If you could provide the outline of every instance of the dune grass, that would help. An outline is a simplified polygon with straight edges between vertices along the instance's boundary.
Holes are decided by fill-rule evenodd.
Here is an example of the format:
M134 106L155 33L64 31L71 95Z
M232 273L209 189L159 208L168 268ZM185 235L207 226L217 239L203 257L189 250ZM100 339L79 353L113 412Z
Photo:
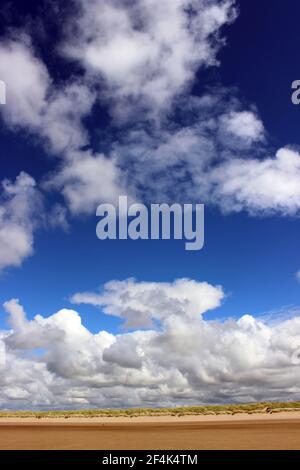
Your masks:
M84 418L107 417L128 417L151 416L178 416L176 417L191 415L225 415L274 413L283 412L300 411L300 402L264 402L260 403L255 403L224 405L196 406L188 407L164 408L141 408L119 409L94 409L72 410L35 411L14 411L4 410L0 411L0 419L9 417L20 418L33 418L37 419L50 418Z

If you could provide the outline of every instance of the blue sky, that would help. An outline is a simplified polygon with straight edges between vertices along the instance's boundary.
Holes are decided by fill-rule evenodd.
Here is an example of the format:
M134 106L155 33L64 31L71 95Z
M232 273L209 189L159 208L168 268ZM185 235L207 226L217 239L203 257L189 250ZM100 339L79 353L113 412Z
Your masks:
M223 217L215 208L206 207L205 249L198 253L185 253L182 242L154 241L133 242L114 241L100 242L95 236L96 216L74 222L68 232L57 230L41 230L37 238L34 257L27 260L19 270L11 269L1 276L1 302L13 297L21 298L30 315L45 311L49 314L57 310L74 291L96 287L113 278L122 279L133 276L140 280L153 280L168 281L180 277L189 277L223 285L230 294L222 308L215 315L239 316L244 313L258 314L287 305L299 305L299 287L295 275L300 265L300 256L297 256L299 225L297 218L277 217L249 217L244 214ZM272 8L271 21L268 3L264 1L241 5L238 19L226 29L227 45L218 55L223 66L206 70L206 85L220 82L224 85L238 87L240 95L247 102L255 103L275 148L288 143L299 144L298 123L300 110L291 103L291 83L298 77L297 48L297 2L284 6L276 3ZM10 132L2 125L1 134L1 148L2 160L8 160L1 167L3 177L15 177L21 169L38 177L51 170L52 162L46 158L44 149L34 143L30 137ZM92 310L85 318L85 323L94 330L98 330L99 312ZM61 260L59 273L57 269L57 257Z
M35 349L24 338L41 327L27 322L38 314L52 322L53 314L63 309L75 309L92 336L103 330L119 339L121 346L109 356L108 363L126 369L114 355L130 351L141 327L152 334L148 326L124 328L131 315L115 301L107 300L107 282L136 279L134 286L126 287L124 296L130 296L139 288L141 295L155 282L152 295L160 297L160 285L170 284L175 292L165 294L173 306L177 279L191 279L202 290L203 284L224 289L222 300L211 300L211 306L202 312L205 320L218 320L218 325L231 317L235 323L246 314L257 319L270 313L273 321L281 322L280 338L269 344L289 344L291 355L300 345L298 310L300 287L296 274L300 268L299 241L300 196L296 187L300 177L299 135L300 109L291 103L291 84L300 74L298 56L300 4L295 0L284 2L255 1L247 2L191 1L179 0L154 14L155 1L139 0L137 9L121 0L88 1L75 0L73 9L65 8L61 2L54 2L50 9L46 2L14 2L14 11L6 1L1 16L0 77L7 85L7 104L0 108L1 169L3 218L3 243L0 280L0 304L16 298L24 308L28 319L20 328L17 302L0 310L0 330L13 332L5 347L19 364ZM102 202L114 202L119 194L129 194L144 202L190 202L205 203L205 247L199 252L184 251L184 241L101 241L96 238L96 206ZM216 386L204 385L204 378L191 378L191 369L179 364L172 365L188 384L165 377L156 389L158 396L165 383L169 388L163 403L177 403L175 390L184 390L187 403L214 401L293 398L299 393L295 379L286 378L286 387L281 385L283 352L279 349L271 362L269 349L262 365L275 378L273 383L257 385L256 376L248 390L239 374L231 389L222 392L222 379L214 377ZM137 378L136 393L130 400L121 377L117 390L96 399L92 385L73 401L65 393L61 402L53 391L37 392L33 402L28 397L30 386L13 378L10 390L4 391L0 401L5 406L24 406L24 400L28 407L73 406L157 403L156 396L144 392L143 378ZM53 365L55 353L48 344L37 340L38 347L53 354L51 361L43 363L47 373L66 379L70 364L63 370ZM76 293L89 293L98 296L100 291L106 300L73 302ZM140 312L154 310L158 307L147 298ZM151 320L164 323L166 317L159 311ZM174 34L165 34L169 14ZM267 322L263 338L275 333ZM76 389L83 387L81 374L76 374ZM230 357L233 372L241 359ZM193 304L192 296L182 300L179 293L178 302ZM128 358L130 371L140 368ZM291 377L299 376L299 368L292 367ZM186 23L187 7L191 8L190 24ZM161 333L168 335L170 317ZM217 341L218 334L209 333L212 342ZM166 43L171 53L163 58ZM18 230L15 240L11 234L12 227ZM45 385L44 379L35 378L36 383ZM26 84L19 82L23 70ZM19 174L27 176L16 183Z
M112 279L126 279L133 276L139 280L150 281L171 281L178 278L187 277L224 286L228 295L222 306L208 315L215 317L237 317L245 313L259 315L270 310L280 310L285 306L299 306L299 285L295 275L300 263L300 258L297 254L299 224L297 220L282 220L282 218L250 218L245 215L222 216L207 211L205 231L206 241L204 250L197 252L188 252L184 250L184 243L180 241L101 241L96 238L95 233L96 218L75 224L70 232L52 231L41 233L35 248L36 254L27 260L21 268L7 272L2 277L1 302L17 297L21 299L29 315L40 313L49 315L58 310L63 306L71 306L68 301L70 296L75 292L83 290L92 290ZM83 306L80 310L85 325L95 332L102 326L115 329L120 322L101 314L93 307ZM2 324L4 327L5 315L1 315ZM58 258L61 265L58 270Z

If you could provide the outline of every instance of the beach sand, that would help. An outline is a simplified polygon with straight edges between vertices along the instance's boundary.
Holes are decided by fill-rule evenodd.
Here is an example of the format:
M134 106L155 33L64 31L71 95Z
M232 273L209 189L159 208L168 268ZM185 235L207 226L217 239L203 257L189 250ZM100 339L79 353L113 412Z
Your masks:
M231 450L300 450L300 412L283 413L269 414L206 416L190 416L174 417L170 416L125 418L47 418L38 420L33 418L0 418L0 450L89 450L150 450Z

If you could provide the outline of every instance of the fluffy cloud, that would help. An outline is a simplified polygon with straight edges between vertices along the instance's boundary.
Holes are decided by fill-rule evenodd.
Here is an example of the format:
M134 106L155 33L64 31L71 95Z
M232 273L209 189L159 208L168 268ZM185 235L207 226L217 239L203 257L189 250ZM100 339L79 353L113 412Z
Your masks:
M237 211L246 210L251 213L280 213L284 215L298 215L300 210L300 189L299 185L300 177L300 156L298 152L287 148L282 148L276 154L275 158L267 158L260 160L251 158L247 160L233 159L224 163L211 171L210 175L211 181L214 186L212 193L212 200L217 203L226 211Z
M89 143L89 138L88 133L82 124L82 119L89 114L94 102L94 95L86 86L79 81L75 81L66 85L60 89L54 89L51 94L47 102L47 106L41 118L40 125L38 131L48 144L51 151L61 156L77 150L79 148Z
M125 281L114 281L107 283L104 287L104 291L100 293L78 293L72 296L71 301L76 304L89 304L101 307L106 314L117 316L126 319L126 326L131 328L134 327L151 327L153 319L161 321L166 317L172 314L176 314L186 316L191 318L215 308L219 306L224 294L221 287L214 287L204 282L202 283L187 279L178 280L173 283L144 283L146 282L137 283L133 278Z
M250 161L252 154L263 154L265 143L265 131L258 114L253 111L244 111L239 101L231 96L229 92L224 90L220 91L213 90L200 97L179 100L173 114L178 117L173 121L169 120L153 125L138 126L121 135L119 140L113 146L112 155L122 169L122 173L128 188L133 192L138 190L138 194L141 199L146 199L150 202L156 201L183 202L189 201L220 204L215 192L218 188L218 184L215 167L219 168L220 175L228 163L232 161L238 164L245 160ZM275 189L270 187L271 197ZM260 159L252 159L259 164ZM231 181L231 174L227 177Z
M122 180L120 171L113 158L109 159L104 154L94 154L88 151L77 151L68 156L63 165L56 173L49 178L46 187L50 188L59 189L63 195L72 214L95 213L97 207L101 201L112 203L116 203L119 195L126 193L126 189L122 187Z
M224 133L225 137L238 140L240 145L250 145L253 143L261 141L264 139L264 127L261 121L254 112L250 111L242 111L238 112L232 111L229 113L221 116L220 123L220 131Z
M14 182L7 180L2 180L2 190L0 194L0 270L10 266L19 266L24 259L33 253L33 233L39 221L37 214L41 213L42 202L42 198L40 193L33 178L22 171Z
M201 67L216 63L215 57L220 43L219 33L222 26L235 18L234 0L213 1L201 0L166 0L162 2L158 0L139 0L133 3L115 0L77 0L78 10L69 29L62 51L63 55L79 61L92 79L99 83L101 80L105 90L105 97L114 105L114 113L119 117L134 117L137 108L157 114L162 110L169 107L173 98L190 84L196 71Z
M10 127L28 130L42 138L51 152L58 153L75 149L87 143L87 135L81 124L81 120L91 109L94 100L92 92L85 86L79 82L72 82L60 88L54 85L44 64L36 55L28 37L24 36L17 40L13 39L8 39L0 44L0 77L6 83L7 93L7 104L1 107L2 114L6 122Z
M64 309L47 318L38 315L29 322L22 307L16 299L6 302L3 308L8 312L11 329L0 333L0 403L2 407L43 408L174 405L274 399L294 399L299 393L299 377L300 319L296 317L270 324L246 315L237 320L217 321L206 321L202 315L209 309L217 307L223 295L221 288L194 281L180 280L170 283L139 283L128 280L108 283L100 293L85 295L85 301L97 305L102 305L107 314L132 320L135 314L137 326L140 318L150 317L159 322L143 330L136 329L130 332L113 335L105 331L93 334L82 325L79 314L73 310ZM123 298L124 307L120 302Z
M0 45L0 76L4 78L7 86L7 104L1 108L4 119L9 126L15 129L24 129L39 136L44 145L49 152L60 157L60 162L53 174L47 176L48 183L43 187L60 190L65 198L67 206L73 214L82 213L94 213L97 206L102 200L114 202L122 190L118 168L113 159L108 158L101 154L94 154L92 150L85 151L81 148L89 143L89 135L82 123L83 117L90 113L95 100L95 95L89 85L80 80L74 79L63 85L55 85L52 81L46 68L41 59L36 56L28 37L25 36L18 41L10 39Z
M114 145L113 156L120 163L129 188L133 191L139 188L139 197L154 201L190 201L216 205L225 213L245 211L252 215L264 214L269 215L275 214L297 216L300 210L300 156L297 150L287 147L279 149L274 156L268 154L265 129L258 115L253 111L243 111L238 100L232 100L230 94L206 94L201 98L192 98L186 102L185 111L179 125L170 126L170 120L166 125L154 126L146 126L142 129L133 129L124 136Z
M46 105L46 95L51 82L46 67L32 53L30 42L28 38L24 37L23 42L12 40L8 40L0 44L0 75L2 80L6 83L7 93L7 103L1 109L7 122L13 126L24 126L32 128L37 128L40 124L40 118Z

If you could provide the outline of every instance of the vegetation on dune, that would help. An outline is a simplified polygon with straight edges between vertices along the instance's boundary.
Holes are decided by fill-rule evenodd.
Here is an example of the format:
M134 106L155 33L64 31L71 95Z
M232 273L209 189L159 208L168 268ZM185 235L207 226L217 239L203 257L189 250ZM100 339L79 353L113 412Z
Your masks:
M71 418L120 417L158 416L173 416L202 415L228 415L241 414L274 413L283 412L300 411L300 402L263 402L261 403L251 403L245 404L223 405L197 406L187 407L165 408L141 408L119 409L96 409L43 411L8 411L6 410L0 411L0 418L14 417L17 418L35 418L39 419L46 418Z

